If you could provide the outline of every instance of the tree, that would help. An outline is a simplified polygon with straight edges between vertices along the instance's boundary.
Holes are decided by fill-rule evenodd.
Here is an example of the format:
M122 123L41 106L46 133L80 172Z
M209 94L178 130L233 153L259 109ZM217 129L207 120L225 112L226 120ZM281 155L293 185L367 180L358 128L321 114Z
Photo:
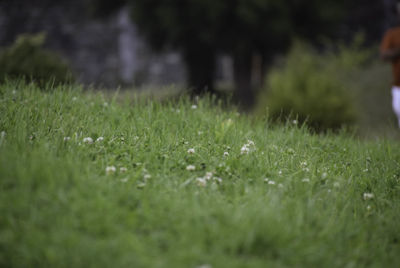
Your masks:
M294 36L315 40L321 35L330 35L343 17L345 0L327 0L323 1L313 0L194 0L120 0L109 6L111 1L101 0L86 0L100 3L99 7L103 10L112 10L117 6L126 3L131 7L132 17L141 32L148 40L153 48L160 49L167 47L178 49L182 54L187 67L188 77L188 83L194 93L199 94L207 91L212 92L214 88L213 84L215 76L216 57L218 53L223 52L231 55L234 63L235 96L246 106L252 105L254 98L254 92L251 84L252 62L254 55L258 55L261 59L262 70L266 68L273 55L286 51Z

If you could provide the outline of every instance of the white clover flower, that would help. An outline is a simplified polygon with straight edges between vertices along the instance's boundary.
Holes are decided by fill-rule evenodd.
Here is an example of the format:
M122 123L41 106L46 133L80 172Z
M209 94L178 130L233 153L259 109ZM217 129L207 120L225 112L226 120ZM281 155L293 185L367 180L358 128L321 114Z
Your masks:
M298 122L297 120L293 120L292 122L295 126L296 124L297 126Z
M279 175L282 175L282 171L280 169L278 172Z
M255 144L253 141L249 140L247 142L248 147L249 146L254 146Z
M145 174L143 178L144 178L144 180L152 179L150 178L153 177L149 174Z
M364 193L363 195L363 199L366 200L373 199L374 198L374 194L372 193Z
M264 182L268 183L269 179L270 178L264 178Z
M200 177L196 179L196 182L198 186L205 187L207 184L207 182L205 178Z
M268 183L270 185L275 185L276 184L275 181L269 180Z
M64 137L63 140L65 141L69 141L71 138L67 136L68 137Z
M77 97L73 97L72 100L72 101L76 101L77 99Z
M122 173L123 173L127 172L127 168L125 167L120 167L119 171Z
M84 143L91 144L93 143L93 139L90 137L85 137L83 140Z
M309 178L306 178L302 179L302 182L306 182L306 183L310 182L310 179Z
M304 161L299 164L303 167L307 167L308 163L305 161Z
M186 170L191 171L193 171L197 168L193 165L188 165L186 168Z
M205 177L203 177L207 180L209 180L213 177L213 173L211 172L206 172Z
M321 177L324 179L326 178L328 174L325 172L324 172Z
M369 212L371 210L371 206L369 205L366 207Z
M124 183L125 183L129 180L128 179L126 176L124 179L123 177L120 181Z
M191 109L197 109L197 105L193 105L192 104Z
M213 177L213 178L217 183L221 184L222 182L222 178L218 177Z
M189 148L191 149L188 149L187 153L192 154L193 154L195 153L195 149L193 148Z
M112 174L116 172L116 167L114 166L107 166L106 169L106 174Z
M228 152L224 152L223 155L225 157L229 156L229 153Z
M98 137L96 140L96 142L100 142L104 140L104 138L102 137Z
M247 154L251 151L250 150L247 146L248 145L243 145L245 146L242 146L241 150L241 154Z
M184 145L188 145L190 143L188 141L184 141Z

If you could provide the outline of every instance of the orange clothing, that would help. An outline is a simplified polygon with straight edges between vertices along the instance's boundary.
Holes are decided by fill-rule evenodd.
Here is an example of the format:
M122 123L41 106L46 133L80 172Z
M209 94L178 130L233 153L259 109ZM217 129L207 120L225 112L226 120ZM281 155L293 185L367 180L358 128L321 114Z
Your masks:
M390 29L385 33L385 34L381 43L380 49L382 53L383 52L389 49L400 49L400 27L395 27ZM400 57L392 61L392 68L393 76L394 82L393 80L393 85L398 86L400 86Z

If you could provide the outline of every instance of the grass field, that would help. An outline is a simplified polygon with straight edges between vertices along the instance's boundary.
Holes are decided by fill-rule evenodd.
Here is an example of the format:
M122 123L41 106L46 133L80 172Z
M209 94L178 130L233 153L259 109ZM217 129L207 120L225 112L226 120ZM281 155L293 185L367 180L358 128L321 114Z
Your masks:
M98 93L82 92L79 88L55 90L49 93L41 92L32 86L8 83L0 87L0 267L281 267L400 267L400 143L383 139L372 141L360 140L348 134L330 135L313 135L293 122L277 126L239 114L233 109L228 111L206 99L194 102L186 98L164 103L128 99L116 101L120 97L106 98Z

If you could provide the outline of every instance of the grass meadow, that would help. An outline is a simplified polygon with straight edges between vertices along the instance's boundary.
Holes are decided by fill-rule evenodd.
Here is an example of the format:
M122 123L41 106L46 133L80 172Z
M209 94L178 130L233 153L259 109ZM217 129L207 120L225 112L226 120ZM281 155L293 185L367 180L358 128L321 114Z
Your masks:
M121 97L116 94L109 98L99 93L84 91L78 87L60 87L48 92L40 91L32 85L20 83L7 83L0 86L0 267L184 267L205 268L228 267L400 267L400 145L398 141L387 139L365 140L347 133L316 135L292 121L280 126L270 124L268 120L253 119L232 109L226 109L211 99L190 100L184 97L178 100L162 102Z

